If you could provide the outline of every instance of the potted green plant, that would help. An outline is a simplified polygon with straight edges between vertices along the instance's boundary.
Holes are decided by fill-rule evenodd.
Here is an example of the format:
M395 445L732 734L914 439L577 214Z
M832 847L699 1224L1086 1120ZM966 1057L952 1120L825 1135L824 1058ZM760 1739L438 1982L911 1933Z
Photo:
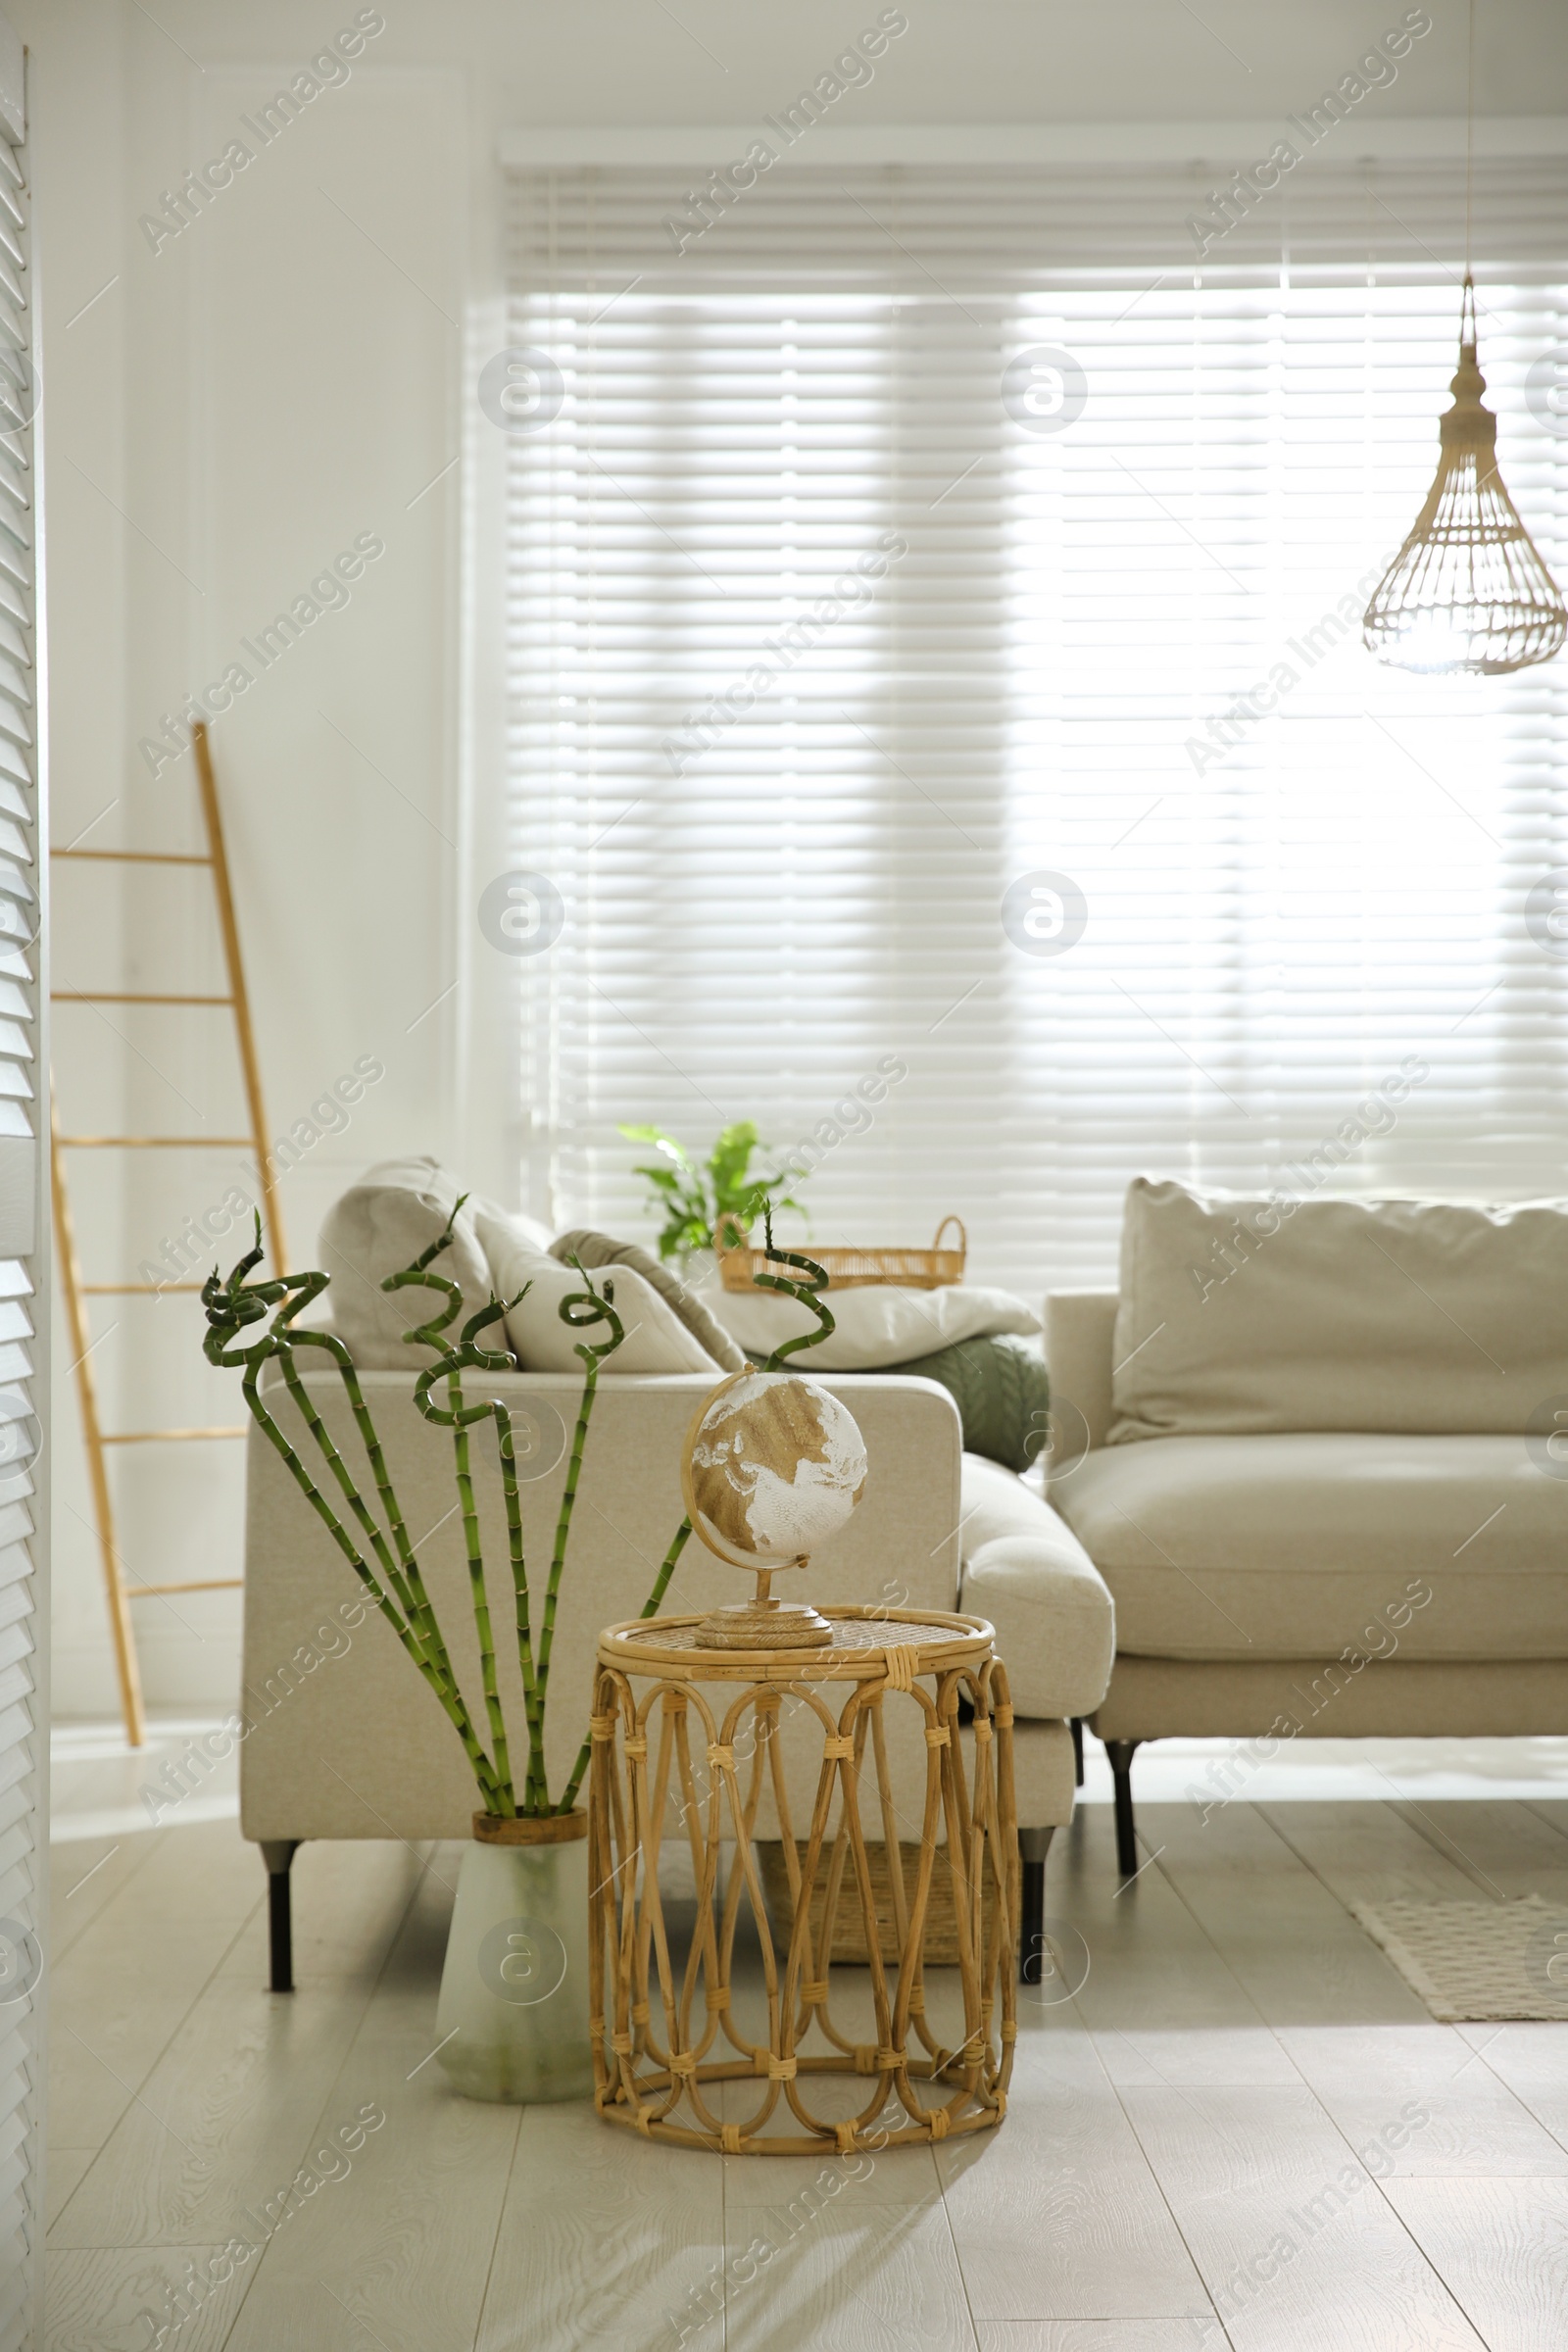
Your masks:
M684 1260L715 1247L715 1238L723 1233L728 1247L759 1214L785 1207L805 1215L801 1202L783 1189L796 1175L786 1168L769 1177L752 1174L752 1158L761 1150L754 1122L734 1122L721 1131L706 1158L700 1160L675 1139L655 1126L622 1124L617 1131L633 1142L651 1146L659 1155L657 1162L639 1165L632 1172L646 1179L652 1191L651 1208L663 1220L658 1243L661 1258Z
M482 1707L475 1708L460 1685L349 1349L332 1332L298 1327L297 1316L329 1287L322 1271L251 1282L263 1255L259 1218L255 1246L222 1282L216 1271L203 1287L209 1361L242 1369L245 1403L449 1719L473 1772L480 1801L460 1874L437 2016L441 2065L463 2094L503 2102L585 2096L593 2086L587 1993L587 1814L575 1804L591 1751L585 1738L564 1790L552 1794L543 1748L554 1635L578 1485L601 1369L623 1339L610 1278L600 1291L575 1260L584 1288L561 1301L561 1319L586 1336L573 1345L585 1374L538 1622L524 1550L512 1417L504 1400L466 1401L464 1373L512 1370L511 1355L480 1341L518 1301L495 1298L449 1337L464 1300L458 1285L432 1269L450 1244L460 1200L443 1236L382 1288L430 1290L442 1304L404 1339L435 1351L415 1384L415 1404L428 1421L450 1429L479 1655ZM487 1419L497 1426L508 1530L508 1587L524 1696L525 1740L520 1772L498 1690L496 1642L474 1492L470 1432ZM373 1509L329 1433L295 1360L302 1348L320 1351L338 1371L363 1445L378 1509ZM261 1388L264 1367L273 1358L304 1430L304 1452L280 1425ZM641 1613L656 1614L691 1530L681 1521ZM314 1447L324 1475L316 1475L305 1456Z

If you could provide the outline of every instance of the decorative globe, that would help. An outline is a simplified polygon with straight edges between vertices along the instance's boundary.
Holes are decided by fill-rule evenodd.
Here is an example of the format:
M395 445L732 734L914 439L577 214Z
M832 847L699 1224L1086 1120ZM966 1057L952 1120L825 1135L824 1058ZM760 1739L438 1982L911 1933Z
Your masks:
M838 1534L863 1495L867 1468L864 1443L853 1416L838 1398L810 1380L790 1374L750 1371L732 1375L706 1400L689 1431L682 1470L684 1494L694 1530L710 1551L735 1566L766 1571L791 1567Z

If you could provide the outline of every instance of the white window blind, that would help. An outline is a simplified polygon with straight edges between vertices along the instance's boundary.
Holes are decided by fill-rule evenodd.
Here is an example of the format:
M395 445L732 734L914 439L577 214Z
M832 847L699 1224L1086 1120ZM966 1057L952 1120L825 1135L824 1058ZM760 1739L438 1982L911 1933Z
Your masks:
M781 1150L814 1139L813 1230L822 1242L923 1241L949 1209L969 1225L972 1276L1031 1289L1112 1274L1122 1189L1140 1171L1216 1185L1434 1190L1502 1198L1564 1190L1563 961L1539 906L1565 847L1563 662L1494 681L1410 678L1362 653L1357 614L1425 495L1455 358L1464 192L1451 165L1373 164L1313 156L1200 260L1188 222L1219 169L777 168L693 237L680 175L649 168L518 171L512 179L509 344L549 356L508 443L506 622L512 861L560 890L564 923L546 953L496 960L514 1026L533 1205L628 1231L640 1197L616 1122L657 1120L693 1144L746 1115ZM1568 341L1568 183L1560 161L1478 165L1474 227L1482 346L1505 480L1558 578L1568 571L1568 414L1547 355ZM1087 919L1069 946L1048 882L1030 927L1004 914L1041 873L1068 878ZM1357 1109L1400 1069L1414 1086Z
M46 829L39 742L40 534L34 460L35 340L23 45L12 25L0 16L0 2343L26 2352L36 2343L42 2281L43 2197L43 2038L47 1944L47 1518L38 1473L47 1410L47 1315L38 1328L37 1300L48 1293L47 1240L40 1220L44 1173L39 1069L46 1066Z

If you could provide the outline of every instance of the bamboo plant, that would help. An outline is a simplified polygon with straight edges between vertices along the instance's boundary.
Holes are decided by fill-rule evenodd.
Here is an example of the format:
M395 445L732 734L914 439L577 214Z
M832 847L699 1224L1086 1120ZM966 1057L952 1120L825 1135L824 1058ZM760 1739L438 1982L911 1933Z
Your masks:
M452 1341L447 1332L464 1305L460 1285L432 1269L451 1242L463 1196L438 1241L381 1286L384 1290L424 1289L437 1294L442 1305L402 1338L435 1352L416 1381L414 1403L426 1420L452 1431L456 1487L462 1515L484 1704L478 1721L455 1670L349 1349L331 1331L297 1327L297 1316L330 1287L320 1270L254 1282L248 1278L265 1256L257 1218L255 1245L222 1281L216 1270L202 1288L208 1325L204 1353L215 1366L243 1367L246 1405L431 1690L460 1738L487 1814L533 1817L571 1812L589 1761L591 1741L584 1740L559 1802L550 1797L544 1743L552 1650L575 1502L602 1367L621 1345L623 1334L609 1276L599 1291L576 1257L570 1261L585 1287L562 1300L558 1313L573 1331L607 1330L608 1338L573 1343L585 1374L536 1633L524 1547L512 1414L500 1397L467 1404L462 1384L465 1371L503 1372L515 1368L509 1352L480 1345L480 1336L520 1302L492 1297ZM469 1432L484 1420L494 1420L499 1440L515 1638L524 1700L526 1756L518 1791L499 1688L496 1643L474 1490ZM377 1519L322 1419L295 1361L300 1348L319 1349L336 1368L366 1453L380 1512ZM813 1309L818 1329L779 1346L766 1368L830 1334L834 1319L818 1296L827 1278L813 1260L774 1248L768 1218L767 1257L803 1270L804 1280L759 1273L757 1285L792 1295ZM261 1396L262 1368L272 1358L327 1476L320 1481ZM692 1529L683 1517L659 1568L640 1616L656 1616ZM242 1346L242 1335L265 1321L266 1331Z
M329 1277L318 1271L251 1282L264 1254L258 1218L255 1247L222 1281L216 1271L202 1288L208 1322L205 1352L215 1365L244 1368L243 1391L248 1408L451 1721L474 1775L486 1813L533 1816L571 1811L587 1761L587 1743L558 1803L552 1801L543 1752L551 1654L576 1496L601 1368L623 1339L610 1278L600 1291L574 1259L585 1288L561 1301L562 1321L584 1334L598 1327L609 1336L574 1343L585 1376L536 1635L524 1548L512 1414L502 1398L466 1402L463 1374L514 1370L511 1354L481 1345L481 1335L519 1302L495 1298L466 1322L455 1342L447 1333L464 1304L460 1286L431 1268L451 1243L460 1198L443 1236L381 1288L430 1290L442 1303L403 1339L436 1352L416 1381L415 1403L425 1419L451 1430L480 1663L483 1716L477 1720L456 1673L349 1349L332 1332L297 1327L296 1317L328 1289ZM517 1654L524 1695L526 1761L517 1788L497 1679L497 1653L473 1485L470 1431L494 1419L499 1440ZM362 1440L380 1510L377 1520L319 1414L295 1360L301 1348L321 1350L337 1369ZM260 1395L263 1367L272 1356L326 1475L318 1476ZM683 1520L664 1555L642 1615L656 1614L691 1530ZM244 1333L263 1321L267 1331L242 1345Z

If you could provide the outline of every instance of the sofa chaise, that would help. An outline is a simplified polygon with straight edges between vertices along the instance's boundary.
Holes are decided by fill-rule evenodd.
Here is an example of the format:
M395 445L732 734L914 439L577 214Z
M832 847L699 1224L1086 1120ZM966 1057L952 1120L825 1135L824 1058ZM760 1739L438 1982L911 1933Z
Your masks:
M1046 1305L1054 1436L1046 1492L1102 1575L1116 1603L1116 1658L1108 1691L1091 1719L1112 1763L1120 1870L1138 1868L1130 1774L1135 1747L1162 1736L1251 1740L1260 1755L1294 1737L1561 1735L1568 1732L1568 1206L1200 1197L1176 1184L1136 1181L1127 1196L1119 1292L1055 1292Z

